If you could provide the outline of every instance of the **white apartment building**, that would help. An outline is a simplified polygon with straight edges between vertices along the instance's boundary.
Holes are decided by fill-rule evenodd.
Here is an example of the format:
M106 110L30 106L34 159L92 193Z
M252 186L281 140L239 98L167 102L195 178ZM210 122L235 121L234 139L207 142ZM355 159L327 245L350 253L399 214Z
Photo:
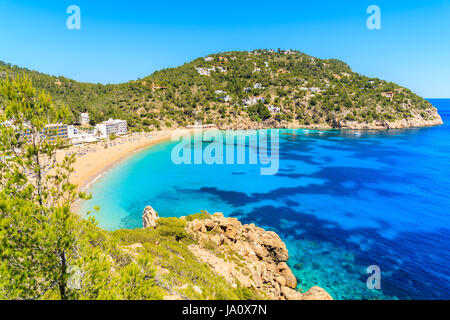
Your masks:
M98 137L97 130L86 130L79 127L76 127L72 125L69 125L67 129L68 133L68 137L74 145L92 142L98 141Z
M109 119L109 120L96 125L96 129L98 130L100 137L100 139L104 139L108 138L111 134L120 135L126 134L127 132L127 121L125 120L113 119Z

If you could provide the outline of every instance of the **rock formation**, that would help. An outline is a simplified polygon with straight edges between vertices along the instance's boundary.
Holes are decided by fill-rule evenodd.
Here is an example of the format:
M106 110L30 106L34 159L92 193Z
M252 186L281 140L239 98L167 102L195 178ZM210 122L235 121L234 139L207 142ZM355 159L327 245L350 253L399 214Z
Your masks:
M220 213L216 213L208 218L199 220L188 221L186 229L199 244L189 246L191 250L202 262L207 264L216 272L221 275L234 286L240 285L247 288L253 288L268 298L286 300L315 300L332 299L330 295L320 288L315 287L303 294L296 291L297 280L286 262L289 257L285 244L275 232L267 231L252 224L242 225L236 218L226 218Z
M302 300L333 300L333 299L324 289L317 286L315 286L311 288L306 292L302 295Z
M142 219L143 221L143 228L145 229L151 227L151 228L155 228L156 226L156 220L159 218L157 213L151 206L147 206L144 210Z

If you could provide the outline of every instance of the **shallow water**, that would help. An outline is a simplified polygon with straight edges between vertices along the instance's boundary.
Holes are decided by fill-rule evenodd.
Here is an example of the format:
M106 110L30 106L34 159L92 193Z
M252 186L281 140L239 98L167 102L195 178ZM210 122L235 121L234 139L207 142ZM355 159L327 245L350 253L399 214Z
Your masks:
M450 299L450 199L448 195L450 176L450 124L439 127L378 132L293 130L280 130L280 169L275 176L260 176L260 165L174 165L171 160L171 152L176 142L166 142L140 152L119 164L98 180L90 189L94 199L81 205L84 212L95 205L100 205L101 211L95 214L101 227L110 230L122 228L137 228L142 226L142 211L146 205L151 205L163 216L181 216L205 210L212 212L221 211L227 216L237 217L244 223L252 223L277 232L286 243L290 254L289 264L299 280L298 289L305 290L314 285L324 287L335 299ZM381 290L369 290L366 286L368 265L378 265L381 269ZM430 100L439 110L445 123L450 123L450 100Z

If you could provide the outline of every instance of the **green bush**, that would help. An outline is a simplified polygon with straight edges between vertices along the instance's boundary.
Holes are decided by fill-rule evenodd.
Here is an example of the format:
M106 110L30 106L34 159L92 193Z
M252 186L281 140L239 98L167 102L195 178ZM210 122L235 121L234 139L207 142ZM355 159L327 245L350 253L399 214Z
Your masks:
M192 221L198 219L198 220L211 219L211 215L207 212L205 211L201 211L201 213L196 213L192 215L186 216L186 221Z
M185 231L186 221L181 219L175 218L159 218L157 221L157 227L156 229L159 235L166 238L172 238L178 241L190 239L190 235Z

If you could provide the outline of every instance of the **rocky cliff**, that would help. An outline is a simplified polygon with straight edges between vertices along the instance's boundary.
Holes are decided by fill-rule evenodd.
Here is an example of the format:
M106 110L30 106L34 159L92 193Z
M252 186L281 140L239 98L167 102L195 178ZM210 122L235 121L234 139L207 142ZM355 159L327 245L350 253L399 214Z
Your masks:
M275 232L267 231L252 224L243 225L235 218L225 218L222 213L216 213L212 215L204 214L186 224L186 231L196 241L188 247L199 260L209 266L214 272L221 276L233 287L241 286L245 288L251 288L259 292L262 297L279 300L331 300L332 298L326 291L318 287L314 287L303 294L295 290L297 284L297 280L286 262L290 258L285 244ZM146 226L156 225L157 214L148 206L144 211L143 220ZM192 218L182 216L183 220L191 220Z
M271 119L259 122L253 122L249 120L240 120L225 124L219 125L218 128L222 130L243 130L278 129L318 129L322 130L339 129L366 130L379 130L400 129L426 127L443 125L443 121L436 108L432 107L425 111L428 117L424 118L417 113L408 118L389 121L385 120L362 121L346 120L335 120L328 123L312 124L306 124L295 120L289 121L276 121Z

